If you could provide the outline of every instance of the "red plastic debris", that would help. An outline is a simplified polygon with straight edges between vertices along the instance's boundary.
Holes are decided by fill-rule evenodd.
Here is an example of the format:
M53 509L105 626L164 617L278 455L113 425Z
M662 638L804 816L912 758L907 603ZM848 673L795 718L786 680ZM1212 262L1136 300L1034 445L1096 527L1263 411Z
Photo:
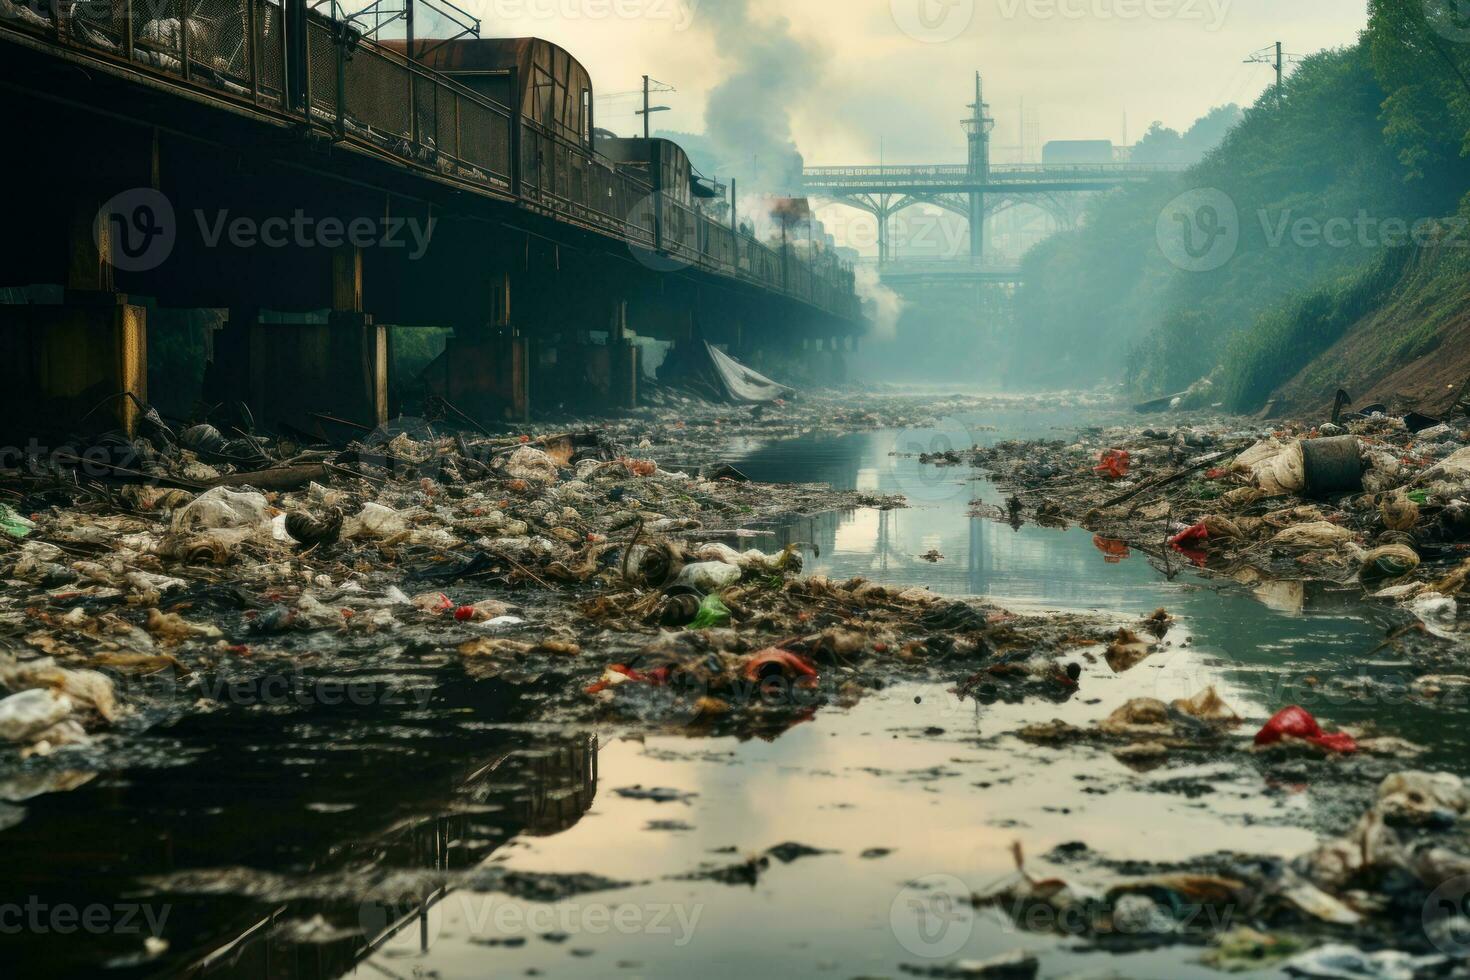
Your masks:
M1093 541L1094 545L1104 556L1104 560L1110 564L1118 564L1131 556L1131 551L1126 542L1118 540L1105 538L1100 535L1095 535Z
M614 664L608 666L605 670L625 676L629 681L649 684L655 686L667 685L671 671L671 667L667 666L658 667L648 671L640 671L622 664ZM596 694L613 686L611 682L606 680L601 680L591 685L585 689L587 694Z
M1208 559L1207 553L1199 548L1193 548L1188 545L1203 543L1209 539L1208 527L1205 523L1201 522L1171 537L1168 542L1170 546L1198 567L1205 567Z
M802 683L815 683L818 677L818 672L814 664L805 657L776 647L771 647L753 654L743 666L742 673L745 679L751 681L760 681L777 673Z
M651 461L636 459L624 456L619 461L631 475L642 477L653 476L657 471L657 464Z
M468 621L474 618L476 611L473 606L466 605L458 607L454 613L454 618L458 621L463 622Z
M1106 479L1121 479L1127 476L1131 465L1131 456L1127 451L1119 450L1109 450L1101 455L1099 465L1095 467L1095 472Z
M1168 543L1177 549L1182 550L1181 546L1187 544L1206 541L1210 537L1206 522L1201 522L1171 537Z
M1302 739L1332 751L1346 754L1356 752L1359 748L1352 736L1346 733L1324 733L1316 719L1303 708L1293 705L1281 710L1256 734L1254 741L1257 746L1277 744L1287 737Z

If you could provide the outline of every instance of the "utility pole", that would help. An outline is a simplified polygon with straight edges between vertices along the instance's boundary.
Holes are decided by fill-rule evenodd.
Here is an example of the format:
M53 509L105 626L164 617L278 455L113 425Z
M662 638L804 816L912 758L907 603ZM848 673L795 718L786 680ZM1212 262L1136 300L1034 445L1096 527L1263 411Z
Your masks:
M648 75L644 75L642 87L642 109L635 110L635 114L643 116L643 136L645 140L650 139L650 115L657 112L670 111L670 106L650 106L650 96L652 91L666 92L675 91L674 87L652 79Z
M1275 86L1276 98L1279 106L1284 94L1284 74L1285 66L1289 63L1296 63L1301 60L1301 56L1283 52L1283 43L1278 41L1253 53L1245 60L1244 64L1263 64L1274 67L1276 77Z

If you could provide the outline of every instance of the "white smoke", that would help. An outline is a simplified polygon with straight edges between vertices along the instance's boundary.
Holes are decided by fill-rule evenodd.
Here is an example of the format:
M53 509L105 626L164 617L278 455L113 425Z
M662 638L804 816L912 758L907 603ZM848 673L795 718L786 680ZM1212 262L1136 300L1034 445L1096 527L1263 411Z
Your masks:
M878 270L869 265L859 265L855 270L855 290L864 305L864 310L873 325L871 339L879 341L892 341L897 339L897 325L905 307L905 302L899 294L881 282Z
M743 192L761 192L782 195L800 194L803 161L794 139L789 107L811 90L821 75L823 56L817 48L792 35L789 20L778 14L760 18L752 17L750 0L720 0L700 6L697 22L715 38L720 57L730 63L730 74L710 92L706 109L706 131L720 157L719 174L739 178Z

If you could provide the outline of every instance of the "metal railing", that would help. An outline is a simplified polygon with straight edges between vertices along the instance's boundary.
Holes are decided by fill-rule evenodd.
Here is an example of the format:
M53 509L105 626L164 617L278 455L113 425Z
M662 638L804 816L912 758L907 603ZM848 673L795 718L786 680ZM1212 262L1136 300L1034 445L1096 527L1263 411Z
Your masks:
M803 185L808 188L849 190L880 189L891 186L932 188L938 190L971 186L975 179L965 164L916 166L858 166L806 167L803 172ZM1092 164L1000 164L990 166L984 183L994 185L1056 182L1094 182L1100 185L1144 179L1184 171L1188 166L1179 164L1121 163L1096 163Z
M402 164L485 189L551 215L620 238L631 247L662 251L699 268L782 292L844 317L859 316L851 269L831 259L812 266L790 252L772 248L662 193L581 145L363 35L348 21L308 16L304 40L292 37L282 0L27 0L13 0L0 8L0 29L19 29L54 43L129 63L134 68L301 121L336 140L367 147Z

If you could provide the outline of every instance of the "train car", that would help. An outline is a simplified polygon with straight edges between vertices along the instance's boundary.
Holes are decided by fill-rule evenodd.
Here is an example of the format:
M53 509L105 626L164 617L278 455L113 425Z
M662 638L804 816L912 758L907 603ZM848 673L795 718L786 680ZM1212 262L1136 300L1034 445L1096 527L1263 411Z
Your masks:
M596 150L622 170L633 174L679 203L687 206L692 203L693 170L688 155L678 144L666 139L655 139L608 137L597 140Z
M519 107L524 117L560 137L591 149L593 141L593 87L590 72L567 51L543 38L510 38L441 40L425 39L414 41L413 59L426 67L444 73L470 89L508 107ZM381 43L400 53L408 53L407 41L391 40Z
M1042 152L1042 162L1046 165L1073 165L1108 164L1114 161L1113 143L1107 140L1056 140L1045 143Z

